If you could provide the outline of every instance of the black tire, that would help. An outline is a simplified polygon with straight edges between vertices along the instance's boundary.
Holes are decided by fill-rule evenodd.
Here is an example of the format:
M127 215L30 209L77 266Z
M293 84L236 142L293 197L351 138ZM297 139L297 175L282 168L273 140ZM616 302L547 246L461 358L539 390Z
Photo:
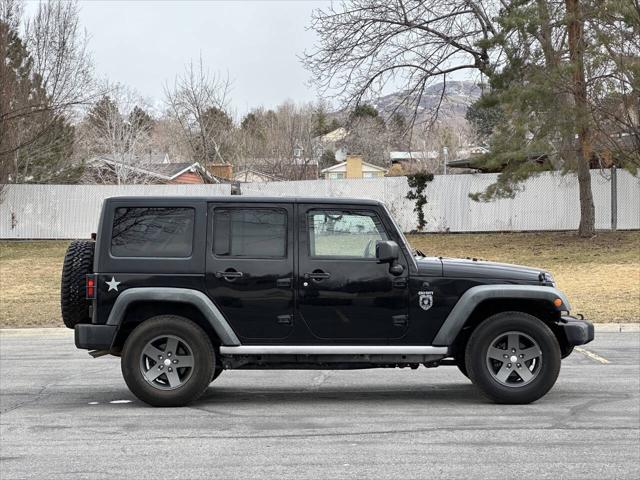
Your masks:
M223 369L219 367L216 367L213 372L212 379L211 377L210 383L211 383L217 379L223 371Z
M131 392L138 398L149 405L160 407L175 407L184 406L194 401L202 395L208 386L214 373L215 353L207 334L195 323L185 318L173 315L160 315L147 320L134 329L125 342L121 358L121 368L124 379ZM173 353L173 358L182 358L178 348L182 348L191 354L191 367L183 368L167 363L167 370L175 369L175 375L181 376L178 386L169 385L169 377L161 374L156 380L148 381L150 372L156 372L155 368L162 369ZM165 344L165 349L155 344L167 357L150 366L146 372L142 371L148 365L150 356L145 355L150 344L153 348L154 339L162 340L163 336L179 339L180 343L175 352L167 352L168 343ZM182 352L184 359L188 356Z
M94 258L95 242L87 240L76 240L71 242L65 255L61 280L61 312L63 321L66 327L73 329L75 325L90 322L89 311L90 301L86 299L86 275L93 272L93 262Z
M465 377L469 378L469 375L466 367L465 360L465 354L461 352L458 356L455 357L455 362L459 370Z
M568 357L573 352L574 348L574 346L561 346L561 358L564 359Z
M465 361L469 377L483 395L497 403L510 404L525 404L533 402L547 393L553 386L559 374L561 362L561 354L559 344L551 329L539 319L526 313L513 311L500 313L487 318L473 332L466 347ZM508 338L510 343L513 333L518 341L516 357L508 347L504 350L505 355L495 355L502 352L494 346L507 344L493 343L495 339ZM518 357L527 350L537 352L537 357L527 365L522 360L510 360ZM526 374L527 380L516 371L516 367ZM492 359L498 356L505 357L502 362ZM499 378L501 372L505 372L506 379ZM528 347L521 342L531 342ZM530 371L525 373L524 366Z

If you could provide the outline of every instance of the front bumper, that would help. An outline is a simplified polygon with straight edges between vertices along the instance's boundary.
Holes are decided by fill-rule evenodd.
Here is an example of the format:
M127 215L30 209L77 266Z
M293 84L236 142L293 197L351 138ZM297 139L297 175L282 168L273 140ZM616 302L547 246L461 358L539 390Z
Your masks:
M569 346L576 346L586 344L594 340L594 327L591 322L583 319L570 316L563 316L558 324L558 325L563 331Z
M75 344L77 348L91 350L109 350L111 347L117 331L117 326L112 325L79 324L75 326Z

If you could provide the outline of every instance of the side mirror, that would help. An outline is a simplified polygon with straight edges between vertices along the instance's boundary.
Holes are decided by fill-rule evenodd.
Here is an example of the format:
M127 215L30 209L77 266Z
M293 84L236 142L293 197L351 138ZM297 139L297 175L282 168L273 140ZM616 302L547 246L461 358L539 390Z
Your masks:
M376 245L376 258L382 263L394 263L399 257L399 247L397 243L393 241L379 241Z

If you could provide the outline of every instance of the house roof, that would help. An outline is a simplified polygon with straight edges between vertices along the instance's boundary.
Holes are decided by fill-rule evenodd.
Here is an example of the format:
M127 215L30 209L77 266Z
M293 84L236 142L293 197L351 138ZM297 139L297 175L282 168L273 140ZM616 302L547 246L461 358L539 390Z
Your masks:
M342 140L348 135L348 131L345 127L340 127L336 129L329 132L325 134L314 138L314 140L321 142L337 142Z
M121 167L144 175L170 181L175 179L186 172L193 172L197 171L211 181L219 183L219 179L208 173L198 162L190 163L186 162L172 163L164 163L166 162L157 163L145 162L146 156L140 157L130 157L133 164L121 164L113 159L112 155L105 155L92 158L89 163L104 163L113 166L117 165Z
M245 163L250 163L250 164L259 166L262 165L269 165L278 164L290 166L305 167L313 166L317 166L318 162L317 159L304 157L305 158L287 157L255 157L245 159Z
M433 159L438 158L439 152L435 150L430 151L412 151L414 152L406 151L394 151L390 152L390 160L412 160Z
M478 170L483 173L498 173L502 171L508 162L501 165L487 165L484 161L484 157L478 156L477 155L468 158L458 159L447 162L447 166L453 168L462 168ZM547 154L543 153L537 154L530 154L527 158L528 161L539 164L543 164L548 158Z
M346 168L347 161L343 161L325 169L321 170L321 173L327 173L335 171L340 171ZM362 161L363 170L371 171L375 171L386 172L386 168L375 165ZM367 167L366 169L363 167Z

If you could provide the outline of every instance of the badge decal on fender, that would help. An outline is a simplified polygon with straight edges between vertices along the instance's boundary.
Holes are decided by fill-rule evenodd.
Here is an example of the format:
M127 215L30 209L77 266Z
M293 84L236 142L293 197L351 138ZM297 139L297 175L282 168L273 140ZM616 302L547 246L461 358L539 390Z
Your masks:
M433 305L433 291L419 291L418 293L419 297L418 302L421 309L425 310L425 311L430 309Z

